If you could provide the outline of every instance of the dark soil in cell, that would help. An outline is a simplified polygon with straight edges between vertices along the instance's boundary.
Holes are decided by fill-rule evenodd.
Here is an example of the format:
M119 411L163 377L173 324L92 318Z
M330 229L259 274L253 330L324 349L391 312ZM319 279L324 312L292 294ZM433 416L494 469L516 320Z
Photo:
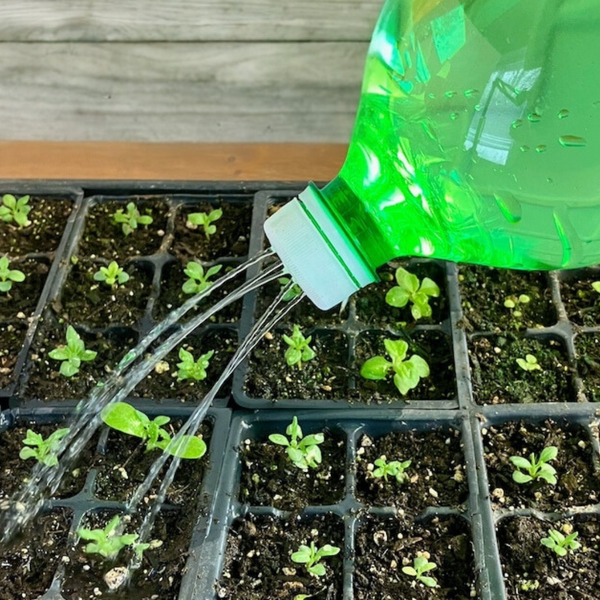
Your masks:
M104 578L112 569L126 567L132 554L130 549L123 550L114 562L103 559L99 554L86 554L83 550L87 542L80 542L70 553L70 561L66 568L65 581L61 590L65 600L95 600L99 597L98 590L105 597L115 600L177 600L187 558L194 522L194 511L160 511L148 540L160 540L164 543L156 549L149 549L144 552L142 567L134 573L131 583L128 587L110 593ZM104 513L88 513L84 526L90 528L104 527L113 515ZM138 531L137 522L131 522L125 529L126 534Z
M558 320L553 305L546 272L529 272L489 268L477 266L462 266L459 272L459 285L462 296L462 305L464 322L468 329L474 331L521 330L528 328L550 327ZM512 309L504 306L505 301L509 298L516 302L516 306ZM517 302L521 295L529 296L529 302L525 303Z
M589 401L600 402L600 335L593 333L584 333L575 337L575 344L578 372L583 381L584 391Z
M214 353L210 360L206 379L198 381L189 379L178 381L179 347L167 355L163 361L137 385L132 396L156 400L165 399L175 399L184 402L199 402L210 390L217 381L230 361L238 345L237 332L223 328L216 328L207 330L203 335L188 336L185 341L180 347L192 353L195 360L213 349ZM216 398L228 397L231 389L231 378L229 378L217 393Z
M568 319L576 325L594 327L600 325L600 295L597 291L593 289L592 284L600 279L600 275L591 273L586 277L586 271L582 271L578 279L570 279L561 281L560 286L561 298L564 304Z
M335 504L343 499L345 491L345 445L343 436L324 429L325 440L320 446L323 462L315 469L310 468L305 472L299 469L289 460L285 448L266 441L262 442L247 440L239 448L240 462L242 467L239 494L239 500L252 506L272 506L284 510L298 510L306 506ZM308 435L309 431L303 431L304 436Z
M419 319L418 324L439 324L448 317L448 303L446 293L445 274L441 266L432 262L411 262L411 263L392 261L377 271L382 282L370 285L357 292L354 298L357 319L363 323L382 328L402 329L408 324L414 324L415 321L411 313L411 301L403 308L393 307L385 302L385 298L388 291L397 285L395 274L397 268L402 267L419 278L420 283L426 276L432 279L440 289L440 296L436 298L432 297L428 301L432 309L432 316Z
M123 501L130 498L139 485L144 481L154 463L162 454L159 450L145 452L145 444L138 438L110 430L105 451L97 454L92 466L98 470L95 483L95 495L102 500L112 500ZM178 505L183 505L191 509L195 508L192 502L199 492L209 458L208 453L198 460L186 459L181 460L174 480L167 493L167 502ZM170 463L170 458L147 494L156 494L166 471ZM208 447L210 443L211 428L209 424L202 424L199 431ZM179 429L182 423L172 422L164 426L172 437Z
M572 383L573 369L569 363L565 349L559 341L552 339L519 338L509 334L505 336L475 337L469 341L469 353L472 372L472 384L475 401L480 404L530 403L549 402L570 402L576 399L575 389ZM541 369L525 370L517 363L517 359L525 360L528 353L535 357Z
M397 335L370 332L360 335L356 344L356 355L353 372L356 376L356 389L350 391L350 397L363 402L376 404L397 401L452 399L456 397L456 388L454 362L450 341L443 333L435 331L416 331L409 337L402 337L410 345L406 356L407 360L414 354L421 356L428 363L430 370L430 377L422 378L416 388L410 390L404 397L393 383L393 371L385 380L375 381L362 378L359 373L364 362L375 356L384 356L389 362L390 358L385 351L384 339L398 340Z
M192 296L183 292L181 287L188 278L184 272L186 263L175 262L164 265L160 286L160 292L153 309L152 315L155 320L160 321L167 317L172 310L179 307ZM209 309L232 292L238 289L243 284L243 278L239 276L215 289L210 295L202 300L181 319L184 323L201 312ZM234 323L240 319L242 307L242 300L240 299L222 309L209 319L208 323ZM224 265L221 270L209 280L214 282L229 270L229 267ZM209 267L204 266L205 272Z
M13 372L27 332L27 322L25 320L18 322L0 323L0 388L5 387L13 382Z
M0 320L20 318L27 318L32 314L36 307L44 286L49 269L49 265L47 261L42 259L28 259L20 261L11 261L9 268L12 270L19 270L26 276L23 282L13 283L9 292L4 293L0 293Z
M324 515L305 521L294 518L283 520L251 515L247 518L235 520L228 535L224 569L216 589L218 597L234 600L272 600L291 599L306 593L316 600L342 600L344 528L342 523L333 517ZM291 555L303 544L309 546L312 541L319 548L328 543L341 549L337 555L322 559L326 574L318 578L309 574L303 565L292 562Z
M30 427L15 427L0 434L0 498L7 498L13 493L17 491L29 477L37 462L32 458L25 460L19 459L19 453L24 446L23 441L26 436L28 428L46 439L56 430L67 425L36 425ZM83 488L90 463L95 451L97 436L92 438L78 456L74 464L68 468L54 497L59 498L65 498L76 495Z
M343 307L339 305L327 311L323 311L317 308L306 296L278 323L291 325L297 324L304 328L311 328L317 326L336 326L342 324L347 320L349 310L347 305ZM272 282L260 288L256 301L255 319L258 319L271 305L281 290L281 284L276 282ZM354 301L350 298L349 303Z
M5 253L12 257L32 253L50 253L55 251L58 246L73 206L72 201L37 198L33 198L28 202L32 209L29 213L28 217L32 224L22 229L0 220L0 255Z
M395 506L409 514L419 514L429 506L446 506L457 508L467 500L468 496L467 478L459 431L453 429L425 432L409 431L393 433L374 439L364 434L360 440L357 455L357 495L359 500L369 506ZM403 484L388 475L388 480L373 477L374 461L385 455L388 464L392 461L412 461L405 472L408 478Z
M600 481L594 466L593 457L594 451L584 427L572 425L562 427L551 421L547 421L542 425L536 425L520 422L485 428L483 439L487 473L492 502L500 508L534 508L545 511L565 510L571 507L596 504L600 499ZM520 456L529 459L532 452L538 459L542 450L550 445L558 448L557 458L549 463L556 471L557 485L552 485L540 479L524 484L516 483L513 479L514 466L510 460L510 456Z
M38 600L49 588L66 549L71 517L68 509L57 509L48 514L41 515L34 519L24 532L18 536L10 546L3 546L0 550L0 579L3 583L0 587L0 600Z
M143 316L151 291L152 273L151 268L134 265L120 265L130 277L128 281L120 285L110 286L103 282L94 281L94 275L101 266L107 266L107 264L81 260L71 268L60 298L52 302L52 307L57 316L71 323L83 324L91 328L102 328L117 324L126 326L133 325Z
M354 599L359 600L396 600L400 599L423 600L438 598L449 600L469 600L475 596L475 572L473 564L473 553L469 529L466 521L459 517L437 517L419 522L401 518L382 520L366 517L357 535L354 581ZM412 566L415 558L421 554L438 567L424 574L436 579L438 587L433 589L424 585L402 571L402 566Z
M169 206L166 199L156 199L152 202L133 198L123 202L112 201L96 204L90 207L86 217L85 227L81 237L78 249L78 255L101 259L123 261L128 257L150 255L159 251L166 231ZM131 234L125 235L120 224L113 223L112 215L118 210L122 208L126 214L126 207L129 202L133 202L142 216L150 215L154 221L148 226L141 225Z
M508 599L513 600L528 598L536 600L594 600L600 597L600 576L598 570L598 555L600 551L600 525L596 516L592 517L577 517L573 520L553 522L529 518L513 518L503 519L498 526L498 540L505 585ZM541 544L541 539L548 537L549 529L554 529L565 535L578 532L577 542L581 544L581 548L560 558L555 552Z
M245 391L251 398L264 398L269 400L290 399L321 400L341 399L346 397L348 351L345 336L340 332L321 330L313 331L310 346L316 353L316 357L308 362L303 362L300 369L297 364L289 367L285 359L285 352L288 346L283 340L282 334L292 335L290 330L277 330L267 335L251 354L244 386ZM308 337L311 330L304 330L303 334Z
M184 204L179 207L175 219L175 226L173 243L169 251L179 259L185 261L195 259L206 261L211 261L228 256L242 257L248 254L252 213L252 204L237 205L222 201L211 204L206 202L202 203ZM188 222L188 215L194 213L209 213L218 207L223 211L222 218L212 223L216 228L216 232L207 238L202 226L196 227Z
M133 347L137 341L137 335L127 329L113 329L104 333L93 333L78 331L87 349L98 352L96 358L92 361L81 363L79 373L72 377L66 378L60 374L60 361L49 358L48 353L59 346L66 344L66 326L46 321L35 336L29 362L26 367L29 377L22 395L27 398L34 398L44 400L63 400L87 398L94 387L105 379L129 349Z

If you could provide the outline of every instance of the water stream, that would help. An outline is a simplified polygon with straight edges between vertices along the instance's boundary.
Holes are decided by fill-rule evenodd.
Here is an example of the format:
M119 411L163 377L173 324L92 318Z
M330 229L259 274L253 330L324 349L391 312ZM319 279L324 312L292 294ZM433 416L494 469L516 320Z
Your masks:
M113 403L125 400L138 383L174 348L188 335L220 310L252 291L282 276L286 271L271 249L263 251L218 279L210 288L192 297L172 312L143 338L138 345L127 353L107 379L92 390L89 397L77 406L77 414L68 426L70 430L57 449L58 466L50 467L38 463L32 471L31 478L11 499L0 507L0 524L1 542L6 543L41 510L47 497L56 491L65 472L70 468L102 422L100 414L104 408ZM291 281L260 318L243 341L216 383L198 405L191 416L174 437L176 442L184 435L197 431L220 387L272 326L302 299L303 295L288 302L282 302L283 295L293 286ZM137 542L142 542L147 538L181 460L163 452L156 460L147 476L127 504L127 511L135 510L168 460L172 461L162 482L159 491L143 521ZM185 323L152 351L150 355L145 354L151 344L209 294L253 266L270 259L259 273L205 311ZM140 565L132 561L131 570Z

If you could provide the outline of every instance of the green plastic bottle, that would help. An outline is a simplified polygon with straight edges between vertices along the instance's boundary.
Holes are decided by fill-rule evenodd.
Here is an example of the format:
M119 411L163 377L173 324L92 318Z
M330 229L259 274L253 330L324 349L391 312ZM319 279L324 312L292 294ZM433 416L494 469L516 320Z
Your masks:
M564 269L600 263L600 2L596 0L387 0L377 23L367 57L360 104L347 158L338 176L320 191L313 185L267 221L265 228L272 245L292 275L318 307L329 308L376 278L375 269L396 256L422 256L515 269Z

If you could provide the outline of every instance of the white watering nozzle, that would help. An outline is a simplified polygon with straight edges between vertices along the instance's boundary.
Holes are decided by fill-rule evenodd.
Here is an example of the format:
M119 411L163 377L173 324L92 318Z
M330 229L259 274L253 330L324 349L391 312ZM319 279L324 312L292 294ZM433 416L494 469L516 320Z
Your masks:
M302 289L313 303L322 310L327 310L342 302L359 289L377 280L377 276L359 255L346 233L341 229L325 206L317 187L311 183L299 196L282 207L265 222L264 228L271 245L293 279Z

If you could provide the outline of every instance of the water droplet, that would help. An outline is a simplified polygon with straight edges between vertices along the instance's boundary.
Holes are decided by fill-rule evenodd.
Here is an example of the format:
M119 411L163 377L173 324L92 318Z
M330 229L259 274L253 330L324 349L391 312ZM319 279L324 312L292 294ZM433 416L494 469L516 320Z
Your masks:
M464 95L466 98L470 98L474 96L479 94L479 90L475 89L468 89L464 91Z
M459 115L458 114L457 112L454 112L450 114L450 119L453 120L453 121L457 119Z
M569 116L569 110L565 109L563 109L559 111L558 116L559 119L563 119Z
M474 106L474 110L477 112L481 111L482 109L481 105L477 104Z
M428 96L430 99L434 99L436 97L434 93L430 92L429 94L428 92Z
M541 115L535 112L533 112L528 114L528 120L533 123L539 122L541 119Z
M549 177L547 178L547 182L551 184L553 183L553 179Z
M545 152L547 150L547 146L545 144L541 144L537 146L536 147L536 152L541 153Z
M561 135L559 139L560 144L565 147L581 147L586 146L587 143L585 139L579 136L569 135Z
M456 96L457 92L453 91L447 91L445 94L446 97L449 98L454 98L452 97Z
M515 129L522 126L523 124L523 123L522 119L518 119L514 121L513 121L511 125L512 128Z
M520 147L521 152L526 152L530 150L529 146L525 145L524 145Z
M508 222L512 223L516 223L520 221L522 217L522 209L520 201L513 195L507 192L506 192L501 195L495 194L494 198L501 212Z

